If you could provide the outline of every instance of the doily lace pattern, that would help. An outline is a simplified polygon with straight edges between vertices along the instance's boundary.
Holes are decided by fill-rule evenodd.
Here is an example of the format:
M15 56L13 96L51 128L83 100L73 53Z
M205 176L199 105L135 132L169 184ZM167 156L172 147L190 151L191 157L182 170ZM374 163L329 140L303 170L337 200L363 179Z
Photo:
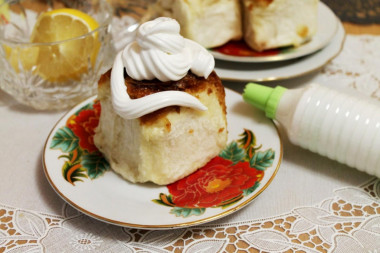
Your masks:
M97 221L78 212L67 204L63 205L62 216L57 216L0 205L0 252L60 252L63 248L71 252L196 252L346 252L380 252L380 179L374 179L359 187L347 187L334 190L334 196L315 206L296 207L290 212L276 217L224 225L205 225L180 229L160 231L123 228Z
M321 83L330 85L333 87L339 87L345 89L349 88L353 90L358 91L362 94L371 97L380 101L380 73L379 69L380 63L380 36L364 35L354 36L356 35L347 35L345 42L344 47L339 55L323 68L316 79Z

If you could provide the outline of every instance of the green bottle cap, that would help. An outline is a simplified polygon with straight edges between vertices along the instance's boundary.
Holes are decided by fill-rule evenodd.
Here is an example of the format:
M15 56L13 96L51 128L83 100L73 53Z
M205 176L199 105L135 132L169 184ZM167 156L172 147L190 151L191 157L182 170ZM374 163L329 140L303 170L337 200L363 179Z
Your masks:
M283 87L279 86L273 88L253 83L248 83L244 89L243 98L245 101L260 109L264 111L267 117L273 119L275 118L277 108L280 100L283 94L287 89Z

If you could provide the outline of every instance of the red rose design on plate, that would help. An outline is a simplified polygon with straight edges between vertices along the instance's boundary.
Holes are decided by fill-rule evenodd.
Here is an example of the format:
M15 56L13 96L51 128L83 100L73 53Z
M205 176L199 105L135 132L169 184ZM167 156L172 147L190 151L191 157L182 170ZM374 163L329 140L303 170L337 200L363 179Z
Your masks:
M186 177L167 186L168 193L160 193L158 199L151 200L160 205L171 207L170 213L178 217L189 217L194 215L198 216L204 214L208 208L229 208L242 200L255 197L254 192L258 193L260 188L260 184L265 174L266 169L272 166L275 158L275 153L273 149L262 150L263 146L257 144L256 136L251 130L245 129L239 139L231 142L214 158L204 166Z
M172 202L176 207L195 208L203 208L212 207L225 204L229 200L233 199L243 194L243 190L251 187L262 178L263 172L250 167L249 162L240 162L234 163L231 161L218 156L213 159L203 167L191 175L168 186L168 190L172 196Z
M98 125L101 110L101 106L99 100L94 100L81 108L70 116L66 121L66 124L58 129L53 136L50 146L51 149L59 149L64 153L57 158L65 160L62 169L62 174L65 180L74 186L77 181L82 182L86 178L95 179L102 175L110 168L108 163L94 144L94 139L95 130Z
M99 122L100 112L101 110L100 103L96 103L93 105L93 109L88 109L82 110L76 115L72 115L67 121L67 125L79 139L79 144L82 149L86 150L90 153L98 150L94 144L93 137L95 133L95 129Z

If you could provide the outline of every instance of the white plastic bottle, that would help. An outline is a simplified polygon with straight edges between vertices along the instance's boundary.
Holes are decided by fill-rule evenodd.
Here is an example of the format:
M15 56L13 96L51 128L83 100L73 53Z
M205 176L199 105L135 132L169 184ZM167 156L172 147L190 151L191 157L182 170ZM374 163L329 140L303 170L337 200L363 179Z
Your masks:
M252 83L248 83L244 91L243 98L247 102L265 111L267 117L274 119L280 123L286 131L290 141L295 144L324 156L373 175L380 177L380 106L367 100L358 98L317 84L312 84L300 89L289 90L280 86L273 88Z

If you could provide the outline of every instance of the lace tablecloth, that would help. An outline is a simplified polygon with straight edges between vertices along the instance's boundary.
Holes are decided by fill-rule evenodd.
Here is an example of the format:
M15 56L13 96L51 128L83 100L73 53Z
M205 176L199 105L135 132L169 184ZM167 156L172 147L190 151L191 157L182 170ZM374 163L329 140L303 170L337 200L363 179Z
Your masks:
M160 231L134 229L119 227L98 221L78 212L63 201L51 188L44 176L41 159L43 147L47 136L51 129L64 113L38 112L20 105L0 90L0 137L1 141L0 164L0 252L174 252L364 252L380 252L380 180L363 173L297 147L284 140L284 157L278 173L271 184L261 195L245 208L217 221L194 227ZM346 89L380 100L380 37L370 36L352 36L348 35L343 49L339 56L317 73L290 80L267 84L272 85L280 84L292 88L315 81L334 87ZM240 91L244 88L244 83L226 83L227 87Z

